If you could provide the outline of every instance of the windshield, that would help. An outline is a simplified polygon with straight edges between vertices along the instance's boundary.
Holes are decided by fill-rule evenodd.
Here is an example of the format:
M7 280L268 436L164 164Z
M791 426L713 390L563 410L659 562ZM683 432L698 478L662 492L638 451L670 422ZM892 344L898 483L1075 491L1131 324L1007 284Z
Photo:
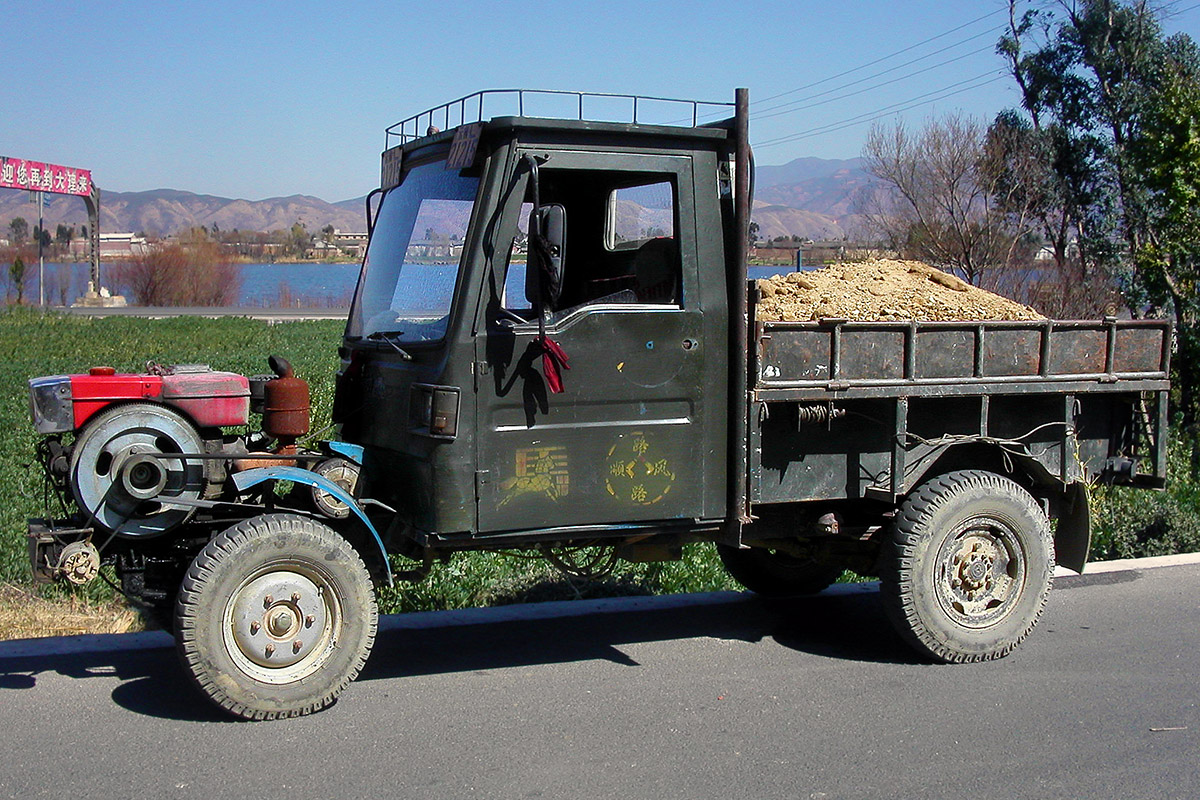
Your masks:
M409 171L402 184L384 194L371 238L346 332L350 337L387 336L389 340L414 342L438 340L444 337L463 250L463 245L480 179L464 176L457 170L448 170L441 161L418 166Z

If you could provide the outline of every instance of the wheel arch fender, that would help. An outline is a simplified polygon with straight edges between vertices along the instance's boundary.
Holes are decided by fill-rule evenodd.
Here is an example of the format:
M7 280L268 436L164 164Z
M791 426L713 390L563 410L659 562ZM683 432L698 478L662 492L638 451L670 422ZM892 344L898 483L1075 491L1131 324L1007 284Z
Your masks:
M1027 452L1019 452L990 443L973 442L969 444L948 446L923 469L907 477L909 492L937 476L961 469L981 469L1008 477L1021 485L1044 503L1049 516L1057 520L1054 537L1056 563L1081 573L1088 559L1092 533L1090 502L1086 484L1079 481L1065 482L1050 470L1042 460Z
M354 498L342 487L331 480L309 470L291 466L270 466L246 470L233 475L234 484L239 491L244 491L266 481L285 480L319 489L332 495L349 507L369 532L378 550L378 555L386 576L388 586L394 586L394 577L381 536L365 512L359 501Z
M1055 551L1057 563L1076 572L1083 572L1089 556L1092 533L1092 521L1089 496L1086 484L1079 482L1073 482L1066 485L1062 492L1051 498L1052 515L1057 518L1057 526L1055 534Z

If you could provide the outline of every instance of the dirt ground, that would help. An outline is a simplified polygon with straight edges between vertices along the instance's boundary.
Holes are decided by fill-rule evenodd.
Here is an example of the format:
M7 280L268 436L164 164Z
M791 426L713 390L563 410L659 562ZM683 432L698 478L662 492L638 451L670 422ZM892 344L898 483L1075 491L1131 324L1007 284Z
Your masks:
M820 319L954 321L985 320L1035 320L1044 318L1033 309L971 285L956 277L921 262L880 259L858 263L837 264L819 270L778 275L758 281L760 296L756 314L760 320L807 321Z
M19 587L0 582L0 640L72 635L87 633L122 633L143 629L138 613L122 603L94 604L73 596L60 600L47 600Z

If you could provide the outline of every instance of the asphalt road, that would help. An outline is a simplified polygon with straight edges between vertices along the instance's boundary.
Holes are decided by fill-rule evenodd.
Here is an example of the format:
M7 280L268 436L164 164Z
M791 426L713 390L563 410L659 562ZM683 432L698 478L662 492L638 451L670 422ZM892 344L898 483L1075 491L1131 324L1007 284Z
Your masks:
M212 318L229 317L244 317L275 322L305 320L345 320L349 312L349 307L333 308L269 308L247 307L160 307L127 306L123 307L70 307L59 309L70 315L94 317L127 317L151 319L158 319L185 316L196 316Z
M230 722L218 715L187 686L164 634L0 644L0 797L46 797L535 798L1200 798L1200 567L1194 564L1060 579L1040 627L1011 657L982 665L934 666L916 660L884 622L873 585L775 606L732 594L532 606L387 618L367 670L334 707L310 718L267 723Z

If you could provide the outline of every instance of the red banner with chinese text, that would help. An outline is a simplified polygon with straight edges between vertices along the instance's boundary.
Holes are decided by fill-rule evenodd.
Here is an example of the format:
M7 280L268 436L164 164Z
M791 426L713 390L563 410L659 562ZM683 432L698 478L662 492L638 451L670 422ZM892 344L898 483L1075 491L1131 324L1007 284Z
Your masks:
M92 189L91 171L87 170L8 157L0 157L0 188L8 188L82 196L88 196Z

